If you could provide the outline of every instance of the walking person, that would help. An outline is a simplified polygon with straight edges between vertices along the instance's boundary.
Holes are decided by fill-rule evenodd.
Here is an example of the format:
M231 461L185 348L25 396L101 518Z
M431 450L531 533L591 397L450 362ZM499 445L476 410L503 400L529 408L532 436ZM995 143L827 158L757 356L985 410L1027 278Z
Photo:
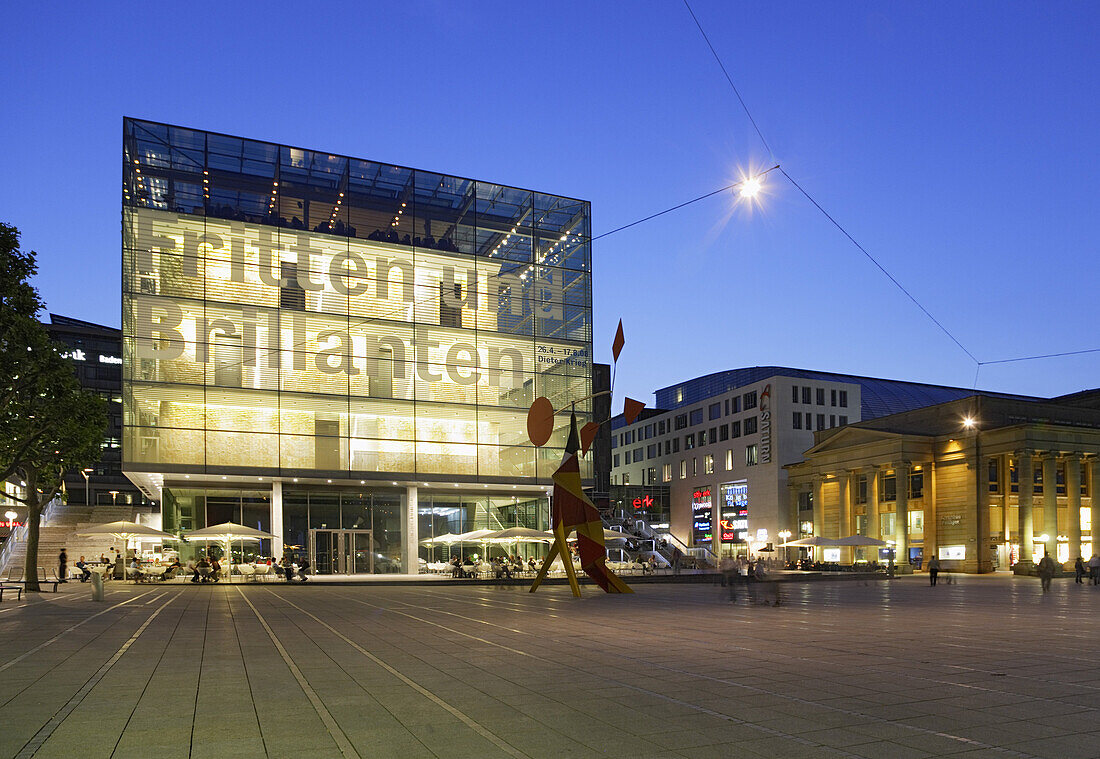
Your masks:
M937 556L933 555L928 564L928 569L930 582L930 586L934 588L937 584L937 581L941 566L940 561Z
M1091 583L1094 586L1100 583L1100 555L1094 552L1087 564L1089 571Z
M1086 569L1082 556L1076 557L1074 569L1075 571L1075 584L1083 584L1083 578L1086 573Z
M1049 553L1045 553L1043 559L1041 559L1038 566L1038 570L1041 581L1042 590L1044 593L1050 590L1052 578L1056 570L1056 566L1054 561L1049 555Z
M57 575L59 582L63 583L67 582L68 573L67 568L67 553L65 548L63 547L60 552L59 557L59 564L58 575Z

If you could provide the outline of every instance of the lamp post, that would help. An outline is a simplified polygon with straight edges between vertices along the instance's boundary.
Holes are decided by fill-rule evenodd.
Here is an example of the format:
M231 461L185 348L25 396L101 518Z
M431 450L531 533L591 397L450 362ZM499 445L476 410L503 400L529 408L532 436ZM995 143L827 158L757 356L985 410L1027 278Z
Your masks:
M784 549L784 562L789 564L789 550L787 544L789 538L793 533L789 530L783 529L776 534L783 540L782 546Z
M89 481L90 481L89 474L94 470L90 468L86 468L81 471L81 473L85 480L86 485L85 490L85 505L90 507L90 494Z

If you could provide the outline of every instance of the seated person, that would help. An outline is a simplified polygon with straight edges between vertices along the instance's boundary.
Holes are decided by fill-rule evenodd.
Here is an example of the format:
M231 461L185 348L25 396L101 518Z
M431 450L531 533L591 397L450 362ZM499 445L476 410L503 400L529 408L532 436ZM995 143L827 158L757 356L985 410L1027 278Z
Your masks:
M536 563L534 558L530 557L528 560L528 565L529 571L535 572L536 568Z
M205 555L200 557L194 568L194 574L191 580L192 583L207 582L207 578L210 572L211 564Z
M85 561L85 557L81 555L79 560L74 566L83 573L80 579L82 583L87 581L91 577L91 573Z
M162 580L170 580L175 576L177 572L182 571L183 568L177 557L167 568L161 576Z
M142 575L139 561L136 556L131 561L127 570L127 577L136 581L140 580Z
M305 582L308 578L306 573L311 565L308 558L303 558L302 561L297 570L300 582Z
M210 563L211 571L210 578L213 582L217 582L220 578L220 574L221 568L220 564L216 558L211 558Z
M458 556L454 556L449 563L452 569L451 573L453 578L458 578L462 576L462 569L461 562Z
M283 571L286 581L291 582L294 577L294 566L292 558L289 556L285 556L282 563Z

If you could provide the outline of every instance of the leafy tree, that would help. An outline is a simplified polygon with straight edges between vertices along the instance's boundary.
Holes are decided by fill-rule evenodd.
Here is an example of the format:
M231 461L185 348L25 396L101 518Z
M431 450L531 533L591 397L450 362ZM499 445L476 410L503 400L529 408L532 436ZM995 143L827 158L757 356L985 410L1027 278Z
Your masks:
M35 252L20 250L18 229L0 223L0 482L12 480L20 486L13 498L27 506L26 590L39 591L37 568L40 520L44 508L61 491L63 471L86 467L99 459L102 435L106 425L106 405L100 397L82 390L68 361L62 356L67 348L51 339L45 326L37 318L44 304L30 280L37 271Z

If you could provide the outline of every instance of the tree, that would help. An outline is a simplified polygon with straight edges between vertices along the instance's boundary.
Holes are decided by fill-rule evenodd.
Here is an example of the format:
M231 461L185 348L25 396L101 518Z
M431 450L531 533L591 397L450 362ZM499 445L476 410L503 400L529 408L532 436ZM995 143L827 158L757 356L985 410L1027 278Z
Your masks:
M100 444L107 420L104 400L82 389L65 355L66 347L52 340L45 326L37 318L44 304L30 280L37 271L35 252L20 250L18 229L0 223L0 401L0 483L13 480L20 486L13 498L27 506L26 590L38 591L38 543L41 516L47 504L60 493L63 471L82 468L99 460Z

